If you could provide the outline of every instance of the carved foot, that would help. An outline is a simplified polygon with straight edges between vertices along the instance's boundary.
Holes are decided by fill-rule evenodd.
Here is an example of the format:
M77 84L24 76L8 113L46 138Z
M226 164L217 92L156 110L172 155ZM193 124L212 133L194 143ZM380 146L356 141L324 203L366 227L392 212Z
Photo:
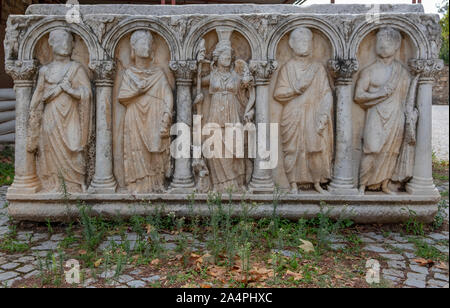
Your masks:
M358 191L359 195L364 195L365 193L365 189L366 189L365 185L362 185L360 186Z
M314 183L314 186L315 190L321 194L327 195L331 194L326 190L325 190L321 187L320 183Z

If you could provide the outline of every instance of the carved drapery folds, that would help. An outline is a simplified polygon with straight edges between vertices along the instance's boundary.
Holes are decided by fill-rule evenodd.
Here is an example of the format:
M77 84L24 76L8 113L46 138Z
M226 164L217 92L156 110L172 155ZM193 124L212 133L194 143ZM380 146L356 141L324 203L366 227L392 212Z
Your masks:
M364 118L375 110L386 120L389 107L384 108L383 102L400 92L394 101L407 100L409 105L398 112L405 117L404 123L397 123L401 140L395 148L379 146L380 156L392 152L399 156L407 145L412 165L409 180L400 180L409 194L435 195L431 177L431 91L433 75L442 68L442 61L435 58L439 46L438 21L433 15L417 14L416 6L398 9L394 6L380 6L383 13L378 23L368 23L363 12L343 16L331 14L318 7L318 13L285 7L281 13L259 14L239 14L225 7L213 17L201 14L187 15L181 6L163 15L135 16L120 6L108 14L88 12L81 6L83 24L66 24L61 8L49 11L60 16L53 21L33 12L44 12L43 6L33 6L27 16L10 16L5 41L5 68L15 81L17 100L16 143L16 177L9 194L36 193L42 188L37 178L42 167L34 154L27 151L29 136L37 133L28 131L32 97L39 89L36 83L39 69L56 66L55 80L46 77L50 92L43 110L57 104L64 109L66 101L80 102L89 100L91 104L89 128L93 135L91 148L95 149L95 159L84 164L82 156L68 168L83 175L93 167L92 180L80 186L80 192L95 193L176 194L214 190L225 192L228 184L253 194L271 194L276 186L292 191L296 198L321 192L325 194L354 195L358 193L357 187L368 186L359 170L368 164L367 145L373 141L365 132L378 129ZM193 157L193 115L203 115L201 128L208 122L215 122L222 130L227 122L252 126L257 137L263 128L260 124L278 124L280 140L271 143L270 130L266 127L265 141L256 138L255 145L279 146L277 168L261 168L271 159L258 154L253 157L218 159ZM404 43L390 66L370 71L371 60L386 57L378 54L374 37L387 26L400 34ZM188 157L169 157L169 144L178 137L178 131L170 135L170 124L183 123L189 130ZM48 34L62 29L73 35L73 50L53 49L53 57L44 56ZM386 96L372 96L374 89L361 87L365 77L372 86L385 69L401 75L395 83L385 83ZM87 148L71 144L73 138L87 129L79 122L82 114L77 110L74 114L73 132L64 132L54 140L67 142L69 151L83 153ZM81 64L80 72L90 69L86 74L89 86L75 85L79 73L72 73L61 57ZM116 125L124 141L123 158L116 158L113 133ZM113 111L117 103L124 111L124 121L114 122ZM124 161L124 186L115 170L116 161ZM310 43L310 51L295 46L295 40ZM399 68L401 64L409 64L411 77ZM409 143L404 145L403 131L409 130ZM163 44L167 45L168 54L156 49ZM294 189L304 184L312 184L307 190ZM281 117L276 119L274 110L280 110ZM130 60L124 59L122 54L131 54ZM61 101L59 94L71 97ZM376 193L384 197L382 187ZM202 135L196 140L205 141L206 137ZM126 45L118 42L127 37ZM246 139L245 150L251 147ZM116 191L122 184L124 191ZM395 182L395 176L388 177Z

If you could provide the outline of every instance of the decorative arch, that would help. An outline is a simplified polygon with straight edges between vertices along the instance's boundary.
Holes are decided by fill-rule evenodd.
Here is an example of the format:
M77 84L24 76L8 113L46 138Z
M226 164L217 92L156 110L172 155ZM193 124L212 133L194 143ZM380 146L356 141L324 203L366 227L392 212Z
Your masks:
M129 33L138 30L150 30L162 36L166 42L169 48L171 56L171 60L179 60L181 56L181 50L182 52L181 44L174 33L159 19L151 17L146 17L144 18L130 18L123 21L106 34L103 45L110 58L114 58L117 45L122 38Z
M19 48L18 55L18 61L28 61L33 59L35 47L37 43L43 36L52 31L59 29L69 31L81 37L88 48L90 63L94 63L102 58L101 52L102 48L97 42L97 40L88 27L83 24L67 23L64 18L51 17L53 18L46 18L31 26L23 41Z
M186 38L185 43L186 41L184 52L186 59L196 59L196 48L203 37L209 32L220 26L227 26L238 32L246 39L250 46L252 57L252 59L263 59L263 53L262 51L263 41L254 28L251 27L246 21L239 17L231 18L227 17L223 18L216 16L212 17L209 17L194 25Z
M402 32L407 34L414 44L416 48L416 57L426 59L431 58L432 49L426 36L417 24L406 18L395 16L386 16L380 15L380 22L374 22L370 23L366 22L362 23L355 29L350 37L349 44L349 48L348 52L351 58L356 58L356 57L360 44L369 33L380 28L388 26L392 27Z
M279 42L282 37L297 27L302 26L317 30L323 34L327 38L331 45L333 58L337 59L339 58L343 58L345 53L345 41L340 32L330 23L318 17L304 16L295 16L297 17L290 18L286 20L280 25L272 30L269 36L270 37L267 50L267 55L269 59L276 59L276 53Z

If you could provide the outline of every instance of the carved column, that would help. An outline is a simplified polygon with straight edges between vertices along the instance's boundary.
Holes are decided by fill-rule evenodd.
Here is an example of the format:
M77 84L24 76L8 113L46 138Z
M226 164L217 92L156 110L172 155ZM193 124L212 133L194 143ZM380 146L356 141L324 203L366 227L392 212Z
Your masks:
M329 60L329 68L335 73L336 101L336 114L335 153L334 170L332 180L328 188L329 191L335 194L345 195L358 193L355 184L353 174L353 163L352 154L353 150L352 139L353 132L352 123L352 76L358 69L359 65L357 59L347 59L343 60Z
M270 145L270 120L269 97L269 86L271 77L273 73L277 68L278 65L276 61L272 60L266 61L260 61L256 60L250 62L250 69L255 77L256 97L255 123L258 133L258 124L262 123L267 124L266 139L266 145ZM261 162L268 161L270 158L263 159L260 155L259 151L257 151L254 163L252 177L248 187L250 192L256 194L272 193L274 189L273 177L271 169L262 169L260 165ZM257 149L258 149L260 140L257 139Z
M190 132L192 132L192 104L191 89L193 81L193 75L197 68L196 61L171 61L169 66L174 73L176 80L176 123L185 123L190 128ZM181 158L175 160L175 165L173 179L170 187L172 193L189 193L194 189L195 185L191 164L191 158ZM190 134L190 144L192 144L192 134Z
M432 88L434 81L434 75L443 68L443 61L439 59L424 60L422 59L414 59L410 61L410 67L415 73L420 74L418 85L416 104L419 114L417 128L415 155L415 159L413 171L413 179L406 185L406 189L409 193L422 195L439 194L434 185L432 175Z
M33 88L38 65L36 61L28 61L24 62L16 61L7 61L5 71L13 78L16 95L16 107L15 148L15 173L14 182L8 190L8 194L22 194L35 193L39 191L41 187L40 182L36 173L36 163L34 154L27 151L27 136L29 109L31 100L33 93Z
M112 130L112 95L114 82L115 68L115 63L112 61L100 61L93 63L93 67L95 75L96 97L96 146L95 171L93 179L90 185L89 192L94 193L112 193L116 191L117 184L113 172Z

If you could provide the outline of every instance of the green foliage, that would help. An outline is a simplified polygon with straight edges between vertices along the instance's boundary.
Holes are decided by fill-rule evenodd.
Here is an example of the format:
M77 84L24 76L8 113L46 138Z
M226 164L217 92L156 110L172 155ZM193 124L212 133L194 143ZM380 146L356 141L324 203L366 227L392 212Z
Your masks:
M448 7L449 9L449 4L448 0L444 0L440 6L439 8L439 12L444 15L440 20L440 24L442 28L442 48L441 46L440 56L448 66L449 62L449 12Z
M10 147L6 147L1 151L0 152L0 186L8 185L12 184L14 177L14 153L12 148Z

